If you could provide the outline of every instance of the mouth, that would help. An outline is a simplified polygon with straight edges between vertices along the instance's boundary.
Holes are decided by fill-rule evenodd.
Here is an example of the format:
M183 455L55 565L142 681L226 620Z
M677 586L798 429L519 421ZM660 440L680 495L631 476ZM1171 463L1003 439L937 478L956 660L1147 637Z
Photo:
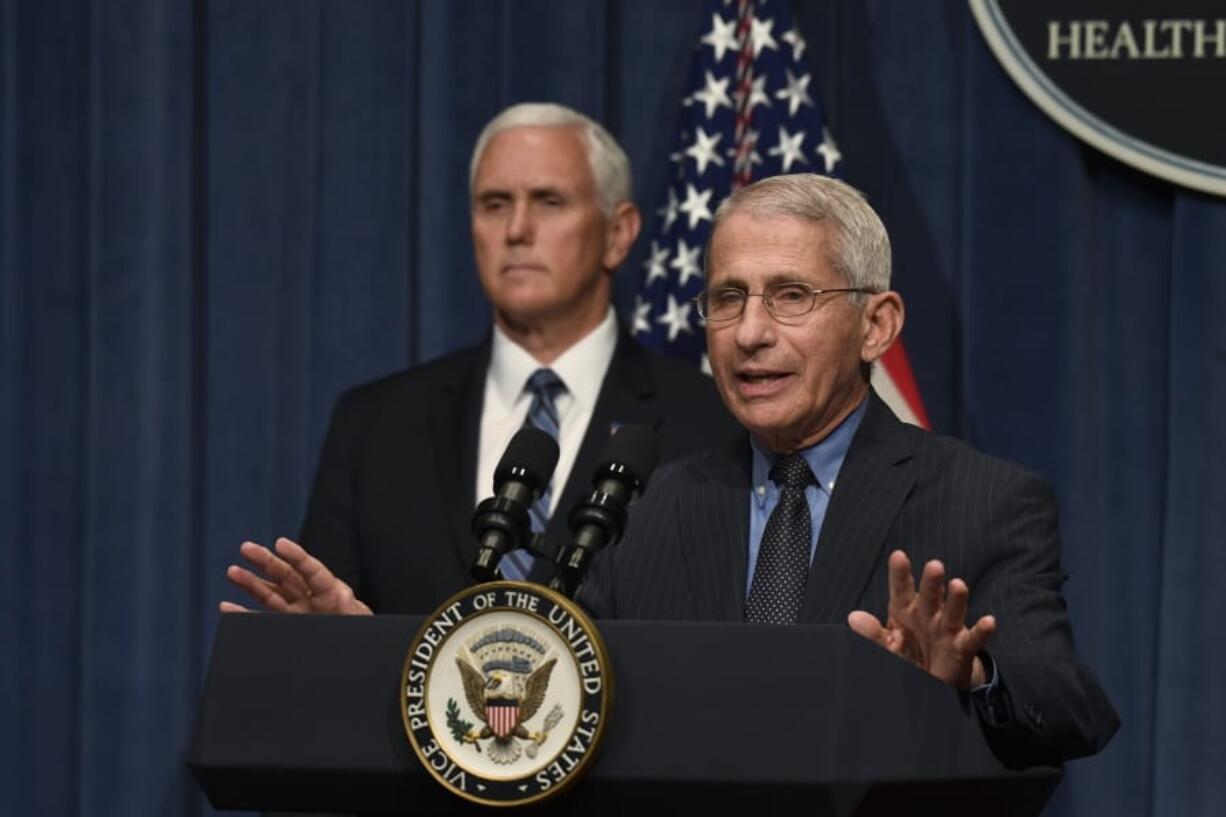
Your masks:
M505 275L512 274L522 274L543 272L545 268L542 264L526 263L512 263L503 265L500 272Z
M775 395L786 387L796 375L786 372L754 370L737 372L735 377L738 391L742 397L747 399L769 397Z

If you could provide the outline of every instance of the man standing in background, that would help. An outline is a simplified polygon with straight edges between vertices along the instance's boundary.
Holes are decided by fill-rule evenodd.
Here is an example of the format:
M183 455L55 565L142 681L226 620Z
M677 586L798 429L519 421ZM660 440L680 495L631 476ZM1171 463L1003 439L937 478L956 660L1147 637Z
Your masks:
M226 576L268 610L283 612L426 613L470 582L468 571L477 547L469 526L475 501L493 492L493 471L508 440L524 424L538 425L558 437L560 456L547 499L547 538L560 543L569 535L563 513L588 489L595 461L614 427L631 422L656 429L664 461L717 443L735 429L709 379L692 366L641 349L618 327L612 306L612 279L638 234L642 220L631 198L630 166L624 152L603 127L575 111L553 104L518 104L503 111L487 125L476 142L470 172L472 237L479 277L494 312L491 336L479 345L352 390L339 400L323 449L299 545L281 538L273 551L248 541L239 550L258 572L232 565ZM549 579L550 569L519 552L503 559L502 572L509 578ZM222 612L245 609L231 602L221 602Z

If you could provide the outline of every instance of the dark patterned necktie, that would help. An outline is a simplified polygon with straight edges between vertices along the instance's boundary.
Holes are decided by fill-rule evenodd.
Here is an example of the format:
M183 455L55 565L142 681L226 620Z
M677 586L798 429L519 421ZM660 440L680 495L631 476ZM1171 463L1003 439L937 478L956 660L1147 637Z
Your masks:
M762 537L749 596L745 608L745 621L755 623L794 624L798 621L809 571L810 557L811 521L809 505L805 495L805 488L816 481L808 464L800 454L794 453L780 458L770 470L770 479L780 487L778 501L769 518Z
M557 439L559 434L559 417L555 398L565 391L565 385L551 369L541 368L532 373L524 388L532 394L532 400L524 424L544 431ZM499 569L505 579L525 580L530 572L534 559L526 550L515 550L505 555L500 563ZM530 507L529 512L533 534L544 530L548 521L551 496L551 485L547 485L538 500Z

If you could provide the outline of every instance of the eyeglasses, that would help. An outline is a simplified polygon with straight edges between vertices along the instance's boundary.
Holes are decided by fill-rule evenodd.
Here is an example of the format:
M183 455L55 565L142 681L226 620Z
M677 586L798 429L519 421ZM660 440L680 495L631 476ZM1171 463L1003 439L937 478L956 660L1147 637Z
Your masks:
M762 297L765 308L774 318L796 318L806 315L814 309L819 295L842 293L874 293L873 289L860 287L856 288L817 288L801 282L782 282L769 285L761 294L749 293L739 287L720 287L704 290L694 300L699 315L708 322L722 322L734 320L741 316L749 297Z

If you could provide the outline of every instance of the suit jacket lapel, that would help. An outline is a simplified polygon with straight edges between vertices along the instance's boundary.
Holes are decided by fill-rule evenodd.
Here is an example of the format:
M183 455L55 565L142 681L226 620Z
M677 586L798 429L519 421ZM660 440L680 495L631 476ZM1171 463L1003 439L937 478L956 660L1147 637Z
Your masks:
M733 446L710 451L696 467L698 471L695 482L685 488L680 498L679 516L681 521L680 544L684 564L676 567L687 572L695 603L694 615L700 620L743 621L748 552L750 484L750 450L746 437Z
M430 444L434 450L433 467L439 481L447 519L446 526L453 551L466 571L476 554L476 544L471 532L471 518L474 505L473 496L481 415L483 406L485 377L490 355L489 337L475 350L469 365L455 367L445 378L432 406Z
M842 623L848 611L855 609L879 561L888 531L915 481L911 448L900 422L875 394L870 393L868 408L840 470L822 527L801 613L801 621L816 623Z

